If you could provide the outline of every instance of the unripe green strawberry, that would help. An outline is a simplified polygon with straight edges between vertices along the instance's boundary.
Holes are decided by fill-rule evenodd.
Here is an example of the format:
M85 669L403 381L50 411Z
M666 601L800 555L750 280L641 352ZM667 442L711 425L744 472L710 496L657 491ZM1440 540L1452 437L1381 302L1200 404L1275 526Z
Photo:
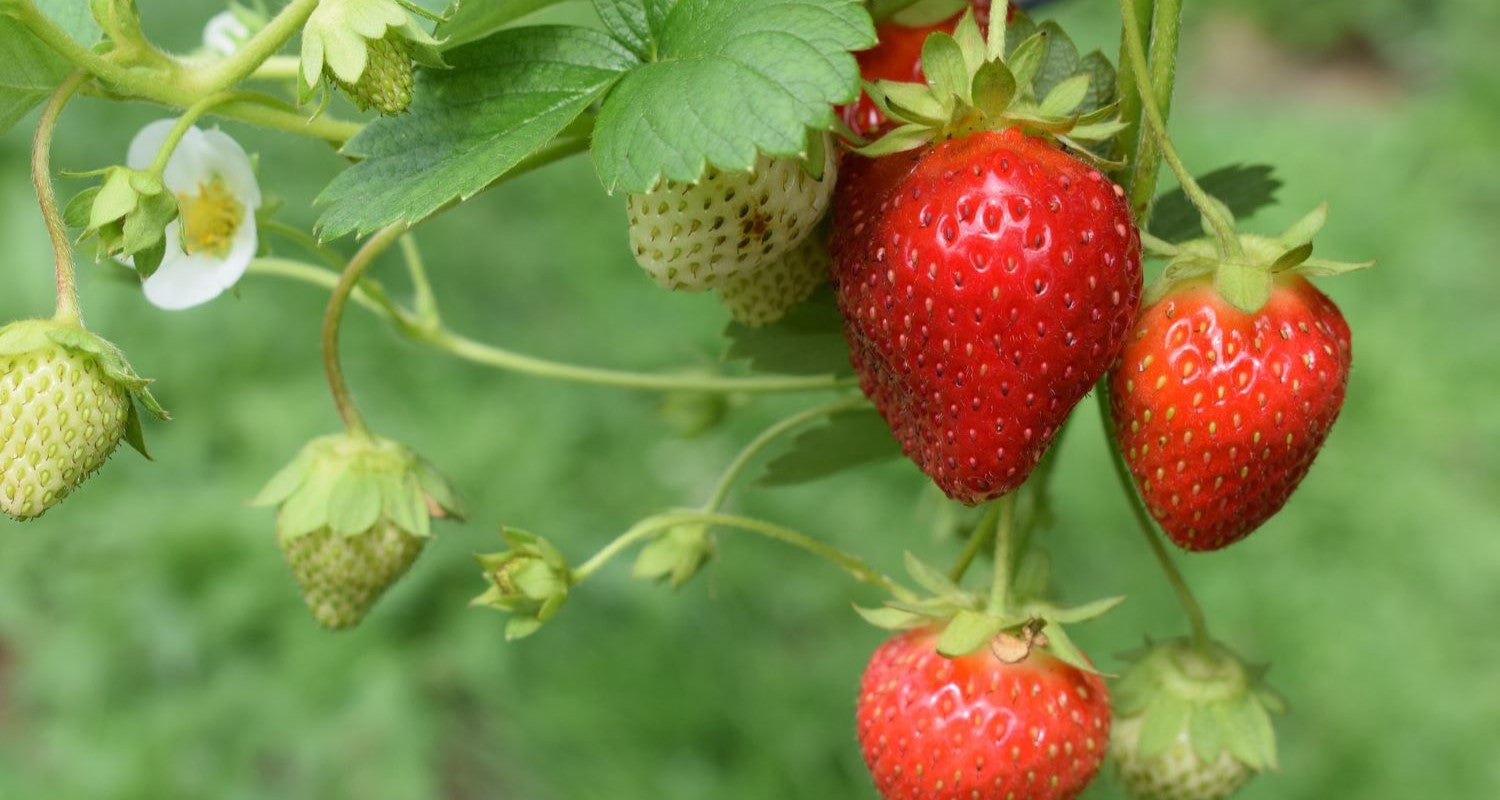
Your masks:
M325 73L342 88L350 99L362 110L373 108L385 115L397 115L406 111L412 99L414 83L413 60L407 40L391 32L385 38L368 41L368 60L366 68L358 80L352 83L341 80L328 68Z
M332 631L357 626L380 596L410 568L430 537L431 517L462 516L461 504L446 480L431 466L400 444L364 434L342 434L319 438L308 444L294 461L274 477L255 500L254 505L278 505L277 540L318 624Z
M1164 751L1152 758L1143 758L1138 754L1142 722L1138 717L1117 722L1113 730L1114 751L1120 780L1128 795L1135 800L1222 800L1231 796L1246 784L1254 774L1254 770L1224 750L1213 761L1207 762L1194 750L1187 730L1183 729Z
M1224 800L1242 788L1257 772L1276 767L1275 737L1269 714L1285 709L1282 699L1262 683L1263 671L1249 668L1224 647L1213 642L1199 646L1186 639L1153 645L1135 656L1136 661L1115 687L1116 717L1110 750L1126 793L1135 800Z
M822 169L819 177L810 174L803 159L760 156L751 172L724 172L710 167L699 181L690 185L667 180L648 193L629 195L628 206L630 242L637 261L658 284L672 290L703 291L725 286L796 247L809 237L828 207L836 179L834 151L825 141L821 151Z
M719 291L722 302L736 321L749 326L758 327L779 320L794 307L806 300L821 286L827 283L830 260L826 240L814 234L801 245L779 257L729 280Z
M359 623L380 596L410 568L425 546L428 538L411 535L389 521L382 521L366 531L352 536L335 533L331 528L323 527L309 534L293 537L278 533L278 542L317 622L329 630L347 629Z
M139 446L139 428L131 395L144 394L146 382L132 373L117 348L78 327L49 321L14 322L0 330L0 455L0 510L19 520L35 519L68 495L106 462L127 435ZM147 405L159 412L153 399Z

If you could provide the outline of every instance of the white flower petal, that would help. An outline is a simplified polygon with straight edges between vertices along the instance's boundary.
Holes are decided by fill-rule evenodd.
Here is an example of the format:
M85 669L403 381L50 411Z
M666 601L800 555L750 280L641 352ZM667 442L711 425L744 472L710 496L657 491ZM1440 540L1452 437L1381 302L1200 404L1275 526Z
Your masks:
M126 165L133 169L146 169L151 165L176 120L172 119L162 119L148 124L139 131L130 143L127 154Z
M211 51L226 57L234 54L245 40L249 38L251 32L233 11L223 11L211 18L204 28L203 37L204 46Z
M217 273L223 262L209 254L201 253L190 255L181 251L180 222L173 222L167 229L166 253L158 270L143 282L145 297L153 304L166 310L182 310L206 303L222 294L225 288Z
M253 209L261 207L262 197L250 158L244 149L230 136L217 129L202 131L202 145L206 156L212 165L209 171L222 179L226 187L239 202Z

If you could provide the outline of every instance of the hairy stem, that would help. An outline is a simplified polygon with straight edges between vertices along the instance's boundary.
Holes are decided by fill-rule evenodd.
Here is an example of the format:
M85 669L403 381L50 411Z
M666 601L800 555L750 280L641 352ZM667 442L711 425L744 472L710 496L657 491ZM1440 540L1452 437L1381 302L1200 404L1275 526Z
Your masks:
M362 276L379 256L407 231L404 225L397 224L386 227L372 236L350 260L333 291L325 316L322 332L323 361L331 393L340 416L349 432L356 435L367 435L367 429L348 389L339 356L338 344L343 315L348 299Z
M196 92L206 94L228 89L249 77L268 59L275 54L294 36L300 31L318 4L319 0L292 0L262 29L246 42L232 55L207 67L194 71L188 84Z
M649 538L661 530L684 524L698 524L753 533L790 545L839 566L860 582L883 589L898 599L909 601L917 599L915 594L857 557L794 530L757 519L739 516L704 512L672 512L644 520L611 542L572 572L579 582L596 572L610 560L632 544Z
M1110 409L1109 390L1106 377L1099 382L1096 391L1098 408L1106 439L1111 452L1110 460L1122 490L1127 497L1137 525L1169 583L1172 587L1189 621L1194 641L1200 647L1206 646L1210 640L1205 616L1200 605L1166 549L1136 488L1115 438Z
M54 250L57 295L55 317L58 322L81 325L81 314L78 299L72 249L57 201L50 168L51 145L60 114L69 100L87 78L87 74L80 70L70 75L53 93L43 108L34 134L31 162L32 177L42 216Z
M1170 139L1165 118L1154 89L1137 81L1136 90L1142 101L1144 115L1159 146L1163 157L1178 179L1186 194L1208 222L1218 242L1221 254L1225 259L1243 255L1243 249L1238 240L1232 219L1228 218L1222 205L1208 195L1196 181L1181 159ZM1119 0L1124 23L1125 50L1136 76L1152 75L1142 38L1140 21L1136 12L1135 0ZM1138 191L1141 175L1137 166L1133 191ZM1170 95L1171 76L1167 76L1166 89Z
M216 106L229 102L234 99L246 97L246 93L221 92L203 98L185 109L169 131L150 167L150 171L159 178L164 172L171 156L186 133L203 115Z
M709 514L719 510L727 499L736 481L755 456L780 437L818 419L864 406L869 402L861 397L845 398L804 410L772 425L750 442L739 454L722 475L709 499L702 509Z
M1137 21L1150 27L1150 76L1137 82L1131 69L1131 87L1148 85L1164 122L1170 118L1181 24L1181 0L1136 0L1138 7L1143 4L1155 4L1149 16ZM1162 154L1157 138L1145 133L1140 92L1133 90L1130 94L1134 102L1136 124L1131 151L1132 174L1129 194L1132 210L1139 226L1147 227L1157 186Z
M762 394L825 391L857 387L857 379L828 376L742 377L644 373L564 364L521 354L466 338L445 327L426 329L412 313L394 304L368 308L394 326L405 336L456 357L487 367L545 378L616 388L653 392L689 392ZM253 263L251 271L258 274L291 279L321 286L337 285L338 275L325 269L284 259L262 259ZM300 268L289 268L296 263Z

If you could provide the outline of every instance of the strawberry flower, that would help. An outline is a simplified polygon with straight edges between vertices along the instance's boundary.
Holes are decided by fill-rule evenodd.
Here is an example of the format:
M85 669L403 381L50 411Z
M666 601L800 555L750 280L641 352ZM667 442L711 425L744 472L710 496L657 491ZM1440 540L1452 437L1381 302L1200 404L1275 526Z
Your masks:
M255 212L263 200L249 156L239 144L222 131L191 128L184 134L167 163L161 180L177 199L180 215L165 228L166 250L159 267L144 278L143 291L150 302L166 310L181 310L208 302L234 286L246 271L258 248ZM176 120L166 119L151 123L141 130L131 143L126 164L135 169L149 169Z

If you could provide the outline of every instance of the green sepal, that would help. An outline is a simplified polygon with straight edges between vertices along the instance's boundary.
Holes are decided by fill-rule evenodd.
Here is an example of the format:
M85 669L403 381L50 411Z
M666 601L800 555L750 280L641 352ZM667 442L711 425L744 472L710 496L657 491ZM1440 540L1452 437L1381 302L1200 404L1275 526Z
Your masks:
M977 651L989 644L1006 626L1005 621L990 614L974 611L964 610L955 615L944 628L936 647L938 653L949 658L961 657Z
M135 402L130 402L127 407L127 417L123 440L147 460L154 460L148 450L144 438L144 434L141 423L139 411Z
M1046 637L1046 650L1060 660L1084 672L1094 674L1100 674L1098 670L1080 649L1073 642L1062 625L1049 620L1042 631Z
M380 519L383 509L381 486L378 476L366 472L348 470L337 476L330 488L328 496L328 526L336 535L351 536L362 534L370 530Z
M936 596L949 598L965 594L962 589L938 569L924 562L908 551L904 557L905 566L908 573L918 584Z
M1143 717L1138 747L1140 756L1146 760L1163 754L1175 742L1185 728L1193 707L1187 700L1171 694L1163 694L1148 706Z
M436 470L401 444L369 435L338 434L317 438L304 447L290 463L275 474L250 503L255 506L278 506L278 536L288 540L326 528L342 536L360 536L384 521L417 539L431 536L431 516L455 516L462 506L456 494Z
M690 523L671 527L659 534L640 550L632 569L632 577L650 581L667 579L674 588L679 588L690 580L714 554L714 542L707 525Z
M960 20L953 34L933 33L923 43L922 62L927 84L880 81L867 92L879 108L898 125L894 130L856 151L871 158L912 149L928 143L980 131L1020 127L1026 134L1051 136L1094 163L1105 163L1087 148L1117 134L1124 126L1093 113L1113 101L1112 78L1105 86L1096 83L1114 72L1101 53L1080 60L1076 47L1053 22L1039 28L1026 19L1018 29L1031 31L1028 36L1004 39L1015 42L1008 57L1000 57L1003 14L998 12L992 23L995 35L990 43L980 33L971 11Z
M532 634L555 615L564 603L574 581L573 573L559 551L544 539L528 532L509 528L502 531L502 538L511 546L509 550L477 557L489 583L487 590L471 601L471 605L489 607L515 615L506 625L506 639L522 638Z
M1269 714L1285 707L1273 699L1278 696L1264 684L1264 670L1248 666L1228 649L1214 642L1200 647L1185 638L1149 645L1146 649L1127 657L1135 662L1113 688L1113 704L1117 719L1140 718L1141 728L1137 756L1147 759L1160 755L1185 735L1198 759L1211 764L1226 753L1244 765L1258 771L1277 768L1275 733Z
M868 623L878 628L894 631L912 630L931 624L931 619L924 615L896 608L888 605L878 608L867 608L855 605L854 610Z

